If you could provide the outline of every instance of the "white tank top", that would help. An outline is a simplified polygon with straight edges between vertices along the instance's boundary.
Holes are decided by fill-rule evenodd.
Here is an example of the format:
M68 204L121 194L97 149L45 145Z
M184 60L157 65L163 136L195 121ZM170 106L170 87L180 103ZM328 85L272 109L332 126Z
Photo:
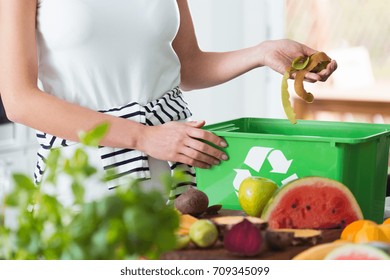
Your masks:
M180 62L172 47L172 42L177 32L179 25L179 14L176 0L42 0L38 0L37 15L37 36L39 67L39 80L44 91L71 102L96 110L100 110L120 106L134 101L144 104L160 97L169 90L180 84Z

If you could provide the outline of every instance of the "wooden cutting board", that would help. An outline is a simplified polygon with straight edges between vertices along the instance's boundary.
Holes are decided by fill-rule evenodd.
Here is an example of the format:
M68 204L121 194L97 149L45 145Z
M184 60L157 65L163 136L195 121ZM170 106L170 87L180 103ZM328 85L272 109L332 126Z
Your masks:
M240 257L233 255L223 248L223 242L219 241L211 248L206 249L198 248L191 244L187 249L173 251L166 253L162 256L162 259L169 260L222 260L245 259L245 257ZM291 259L299 253L312 246L313 245L297 245L295 246L291 246L281 251L265 250L255 257L251 257L248 259L273 260L287 260ZM322 230L322 237L318 244L330 242L339 239L342 229L333 229L331 230ZM238 215L245 215L242 211L228 210L221 210L217 216ZM215 217L215 216L206 216L203 218Z

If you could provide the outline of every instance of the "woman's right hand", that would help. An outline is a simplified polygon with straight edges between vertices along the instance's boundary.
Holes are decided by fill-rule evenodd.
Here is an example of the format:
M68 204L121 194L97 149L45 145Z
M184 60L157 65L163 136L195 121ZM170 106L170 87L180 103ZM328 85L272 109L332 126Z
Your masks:
M180 122L170 122L156 126L145 126L138 139L136 148L157 159L175 162L180 162L192 166L202 168L209 168L213 165L219 164L221 160L227 160L228 158L224 152L207 143L211 143L222 148L228 146L223 139L208 131L201 129L205 124L205 121L191 121L186 123Z
M276 71L283 75L292 62L295 58L301 56L306 57L311 55L317 52L317 51L303 44L293 40L285 39L279 40L271 40L265 41L258 45L258 48L263 55L261 57L260 64L265 65ZM305 81L311 82L315 82L320 81L325 82L337 68L337 64L335 60L332 60L325 69L317 73L309 72L305 75ZM294 76L290 78L294 78Z

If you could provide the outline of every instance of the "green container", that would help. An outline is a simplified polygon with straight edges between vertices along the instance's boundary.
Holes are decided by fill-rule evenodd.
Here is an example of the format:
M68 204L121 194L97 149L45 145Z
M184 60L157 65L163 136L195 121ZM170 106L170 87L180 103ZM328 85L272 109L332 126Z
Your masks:
M378 222L383 222L389 153L390 133L390 125L362 123L356 123L300 120L293 126L288 120L280 119L241 118L207 126L204 128L227 140L228 146L225 150L230 159L210 169L197 169L197 182L198 188L206 193L210 200L209 205L222 204L222 208L240 210L237 192L239 185L244 178L250 176L262 176L273 180L280 186L289 181L307 176L323 176L342 182L352 191L362 210L365 218Z

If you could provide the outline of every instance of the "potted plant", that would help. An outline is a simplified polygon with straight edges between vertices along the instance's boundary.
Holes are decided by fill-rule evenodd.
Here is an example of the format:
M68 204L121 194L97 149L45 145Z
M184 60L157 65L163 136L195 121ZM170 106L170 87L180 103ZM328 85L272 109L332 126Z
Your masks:
M178 212L171 206L167 205L164 193L154 190L147 191L143 190L140 182L134 181L125 186L119 187L103 198L86 202L84 196L84 181L96 176L103 182L105 177L89 164L88 156L81 146L75 152L71 158L66 158L61 155L60 149L53 150L46 163L48 175L46 179L40 186L36 186L28 175L17 173L13 174L14 186L12 192L8 193L5 202L6 207L12 207L18 211L16 226L0 226L0 259L95 259L137 259L141 257L151 259L158 259L162 253L174 249L176 244L176 237L175 232L179 224ZM55 186L59 173L69 177L72 191L75 199L73 205L67 206L58 201L56 196L42 191L42 185L49 184ZM101 124L91 131L82 134L80 138L83 145L96 146L109 128L107 124ZM172 178L165 181L167 189L172 182Z

